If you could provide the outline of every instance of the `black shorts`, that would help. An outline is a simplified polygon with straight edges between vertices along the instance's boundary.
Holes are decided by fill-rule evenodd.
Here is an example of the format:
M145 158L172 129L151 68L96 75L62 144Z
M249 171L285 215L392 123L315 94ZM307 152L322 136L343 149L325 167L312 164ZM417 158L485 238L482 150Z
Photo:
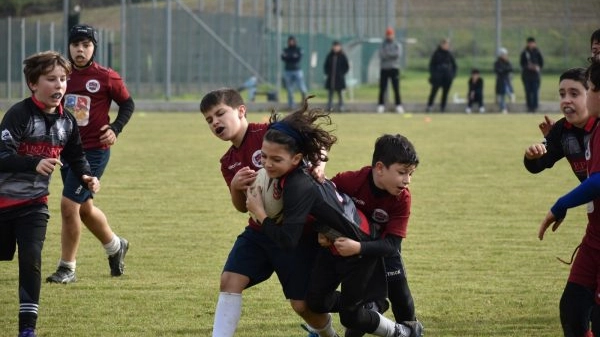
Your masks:
M398 251L395 254L384 258L384 262L385 266L386 274L388 281L395 281L402 278L406 280L406 272L401 255Z
M326 249L322 249L317 258L313 272L309 289L309 296L312 300L321 298L324 300L331 298L331 294L340 286L339 302L335 304L340 306L327 308L333 312L338 312L344 309L355 308L366 302L378 299L385 298L387 294L387 284L383 260L381 257L358 256L344 257L333 255ZM317 304L316 307L324 308Z
M48 219L47 209L47 205L40 205L8 215L4 213L0 217L0 261L11 261L14 257L17 243L21 246L32 246L37 247L42 245L45 238Z

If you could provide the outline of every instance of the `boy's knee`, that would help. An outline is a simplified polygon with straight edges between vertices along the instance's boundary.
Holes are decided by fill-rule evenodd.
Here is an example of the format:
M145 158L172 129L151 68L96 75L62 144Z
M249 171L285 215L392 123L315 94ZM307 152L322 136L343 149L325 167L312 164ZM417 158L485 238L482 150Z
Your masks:
M328 308L326 308L325 302L324 302L322 297L318 296L312 296L308 295L306 300L305 302L307 307L312 311L318 313L325 313L329 312Z
M301 316L308 311L309 311L309 308L306 301L292 300L291 299L290 304L292 308L297 314Z

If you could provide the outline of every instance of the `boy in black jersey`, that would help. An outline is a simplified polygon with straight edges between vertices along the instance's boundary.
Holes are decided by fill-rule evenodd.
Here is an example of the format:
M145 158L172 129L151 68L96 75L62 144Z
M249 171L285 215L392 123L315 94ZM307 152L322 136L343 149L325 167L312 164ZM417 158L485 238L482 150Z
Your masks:
M46 232L49 215L47 204L48 200L50 177L56 167L61 167L60 155L71 166L84 187L96 193L100 186L98 179L92 176L88 162L85 158L76 121L72 115L62 109L60 102L66 90L67 77L71 70L70 62L55 51L47 51L30 56L24 62L24 74L32 96L12 106L5 114L0 125L0 260L12 260L18 246L19 274L19 337L35 337L41 285L41 254Z
M524 155L524 166L530 173L538 173L548 168L552 168L556 162L563 158L567 159L573 171L579 180L583 182L587 177L587 170L585 154L585 145L590 134L597 122L597 118L589 115L586 105L586 91L588 87L584 68L573 68L566 71L560 76L559 83L560 107L564 117L554 123L545 137L545 143L536 143L527 148Z

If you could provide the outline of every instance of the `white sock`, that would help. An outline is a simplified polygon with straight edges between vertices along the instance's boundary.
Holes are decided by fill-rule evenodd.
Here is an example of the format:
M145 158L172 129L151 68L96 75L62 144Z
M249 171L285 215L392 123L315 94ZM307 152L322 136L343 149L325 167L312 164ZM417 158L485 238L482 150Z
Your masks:
M119 237L114 234L113 232L113 237L109 243L103 245L107 254L109 256L114 254L118 252L121 247L120 241Z
M65 267L73 271L75 271L76 267L76 261L65 261L61 259L60 259L58 263L58 267Z
M384 337L396 337L395 332L396 324L397 323L393 321L378 313L380 320L379 325L373 333L374 335ZM411 330L403 325L399 324L400 332L400 336L406 337L410 336Z
M321 328L317 328L310 326L309 327L321 337L334 337L338 336L333 328L331 314L328 314L328 320L325 326Z
M220 292L215 312L212 337L233 337L241 316L242 302L242 295L240 294L224 292Z

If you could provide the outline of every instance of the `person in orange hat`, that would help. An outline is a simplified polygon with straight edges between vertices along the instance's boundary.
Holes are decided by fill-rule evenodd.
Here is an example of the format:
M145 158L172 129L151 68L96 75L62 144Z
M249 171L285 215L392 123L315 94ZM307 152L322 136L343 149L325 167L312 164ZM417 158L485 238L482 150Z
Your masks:
M401 100L399 84L400 80L400 60L402 53L402 45L395 40L395 30L391 27L387 27L385 34L385 38L379 50L380 66L380 72L379 91L377 112L382 113L385 111L384 98L387 88L388 81L391 80L396 108L396 113L404 113L404 111Z

